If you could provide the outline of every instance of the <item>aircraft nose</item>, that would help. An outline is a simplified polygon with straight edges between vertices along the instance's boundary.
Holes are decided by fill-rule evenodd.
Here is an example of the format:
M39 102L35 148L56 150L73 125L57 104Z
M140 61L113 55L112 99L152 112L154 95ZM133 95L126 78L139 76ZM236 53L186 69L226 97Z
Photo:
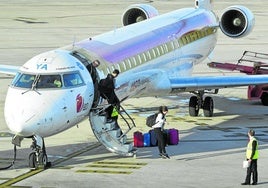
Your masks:
M35 104L36 102L33 97L27 97L23 96L26 94L20 94L23 92L18 93L18 91L12 91L9 90L6 98L5 105L5 117L8 128L13 132L17 134L20 134L26 136L31 136L35 130L35 125L39 122L35 122L35 117L39 115L38 114L40 110L40 106L39 103Z
M30 126L34 123L32 121L38 111L32 109L28 109L24 107L23 109L20 107L24 105L18 106L13 106L10 104L9 104L10 106L6 108L10 108L14 109L11 111L7 110L6 116L7 124L11 131L16 132L14 133L25 135L29 135L29 137L32 133L34 131L32 126Z

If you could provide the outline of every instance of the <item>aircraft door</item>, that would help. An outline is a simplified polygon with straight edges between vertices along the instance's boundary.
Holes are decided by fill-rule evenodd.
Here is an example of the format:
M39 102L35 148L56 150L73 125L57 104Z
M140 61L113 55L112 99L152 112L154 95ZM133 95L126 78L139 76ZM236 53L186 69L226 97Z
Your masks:
M91 62L90 58L87 57L80 52L76 51L75 51L71 54L75 57L85 66L88 72L91 77L93 83L94 89L94 93L93 91L94 97L94 98L93 102L92 107L96 107L98 105L100 96L98 90L98 83L100 79L99 74L97 70L97 68L100 64L100 62L99 60L95 60Z
M94 98L93 102L92 107L93 108L97 107L98 104L100 99L100 94L98 89L98 85L100 78L98 73L97 68L100 64L100 61L98 60L94 60L94 61L86 66L87 69L92 79L93 84L94 88Z

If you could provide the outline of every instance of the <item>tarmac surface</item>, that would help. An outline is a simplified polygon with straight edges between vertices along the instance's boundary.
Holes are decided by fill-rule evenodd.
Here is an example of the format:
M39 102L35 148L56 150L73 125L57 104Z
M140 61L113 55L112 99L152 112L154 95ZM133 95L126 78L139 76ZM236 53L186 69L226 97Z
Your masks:
M32 170L28 168L28 156L31 151L29 147L31 143L31 139L24 139L21 146L17 152L17 160L12 168L0 171L0 187L39 187L43 188L70 187L102 187L175 187L190 188L203 187L210 188L246 187L239 184L245 180L246 170L242 168L242 163L245 157L245 149L247 142L247 131L251 128L255 129L259 141L260 157L258 161L259 183L257 187L268 187L268 124L268 109L258 101L247 101L246 96L247 87L238 87L240 88L221 89L218 95L213 96L215 107L214 117L208 118L201 115L195 118L188 116L188 108L189 94L183 94L175 97L130 99L122 104L135 120L137 127L129 133L129 138L131 140L133 132L138 130L144 133L150 129L145 126L145 115L152 113L159 105L167 105L170 109L167 117L168 123L167 128L177 128L180 133L180 141L178 145L166 147L171 159L163 159L158 157L157 147L144 147L139 149L136 157L122 157L109 152L98 143L91 130L88 120L60 134L45 139L49 159L52 163L52 167L47 169ZM131 4L149 2L149 1L105 0L99 1L73 0L65 1L61 0L57 1L48 0L44 1L1 0L0 5L0 39L1 43L0 52L0 64L21 65L33 56L39 53L69 44L121 26L121 15L127 6ZM241 56L244 50L256 51L265 53L268 42L267 32L268 28L267 15L268 2L259 0L251 1L239 0L235 2L229 0L225 1L214 1L216 13L220 15L223 9L234 4L242 4L251 9L255 15L256 23L254 30L249 36L237 40L231 39L220 33L218 43L210 59L221 62L236 62ZM7 166L13 161L13 147L11 143L11 135L6 126L3 113L5 96L12 77L0 74L0 168ZM158 9L160 14L179 8L194 6L194 1L182 0L178 1L172 0L166 1L150 1L150 3ZM234 72L211 70L204 64L198 66L193 72L197 75L218 74L239 74Z

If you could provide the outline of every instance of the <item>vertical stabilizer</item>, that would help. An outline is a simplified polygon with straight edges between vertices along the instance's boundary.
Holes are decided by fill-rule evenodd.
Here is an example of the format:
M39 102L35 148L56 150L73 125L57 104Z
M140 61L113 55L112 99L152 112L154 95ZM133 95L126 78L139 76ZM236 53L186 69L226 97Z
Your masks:
M196 8L200 8L208 10L212 10L213 8L213 0L195 0L195 6Z

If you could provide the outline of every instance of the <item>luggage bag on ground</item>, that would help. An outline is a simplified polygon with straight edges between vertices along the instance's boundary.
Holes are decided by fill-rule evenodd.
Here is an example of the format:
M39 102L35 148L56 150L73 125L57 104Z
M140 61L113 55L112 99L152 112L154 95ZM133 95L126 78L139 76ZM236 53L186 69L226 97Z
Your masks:
M141 132L137 131L133 133L134 148L135 147L143 147L144 146L144 142L143 135Z
M150 137L150 142L151 146L157 146L157 141L155 132L153 129L149 131Z
M147 147L151 146L150 142L151 144L150 133L144 133L143 135L144 143L144 147Z
M177 129L173 128L168 130L169 139L167 140L169 140L168 144L173 145L177 145L179 142L179 131Z

